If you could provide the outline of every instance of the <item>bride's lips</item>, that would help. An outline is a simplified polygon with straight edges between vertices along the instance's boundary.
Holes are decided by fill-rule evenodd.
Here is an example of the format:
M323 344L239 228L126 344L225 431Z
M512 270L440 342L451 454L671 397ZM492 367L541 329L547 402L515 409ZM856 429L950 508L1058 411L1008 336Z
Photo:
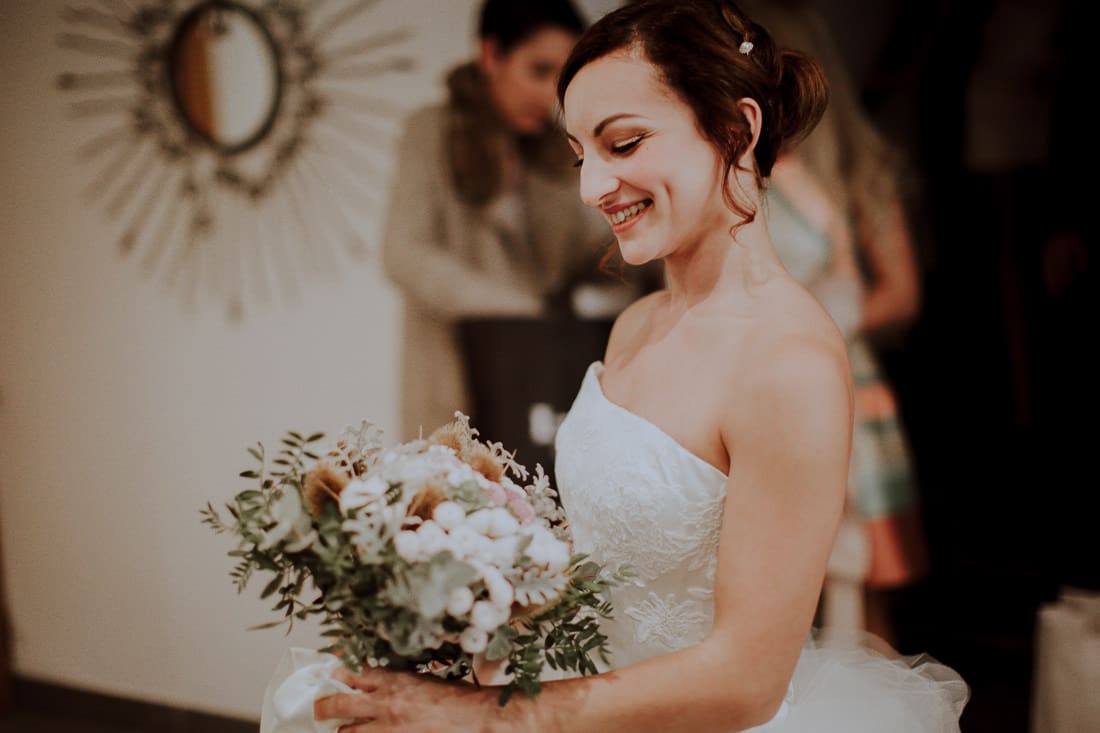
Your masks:
M645 199L635 202L604 208L603 212L611 225L613 232L619 234L629 229L639 220L652 205L652 199Z

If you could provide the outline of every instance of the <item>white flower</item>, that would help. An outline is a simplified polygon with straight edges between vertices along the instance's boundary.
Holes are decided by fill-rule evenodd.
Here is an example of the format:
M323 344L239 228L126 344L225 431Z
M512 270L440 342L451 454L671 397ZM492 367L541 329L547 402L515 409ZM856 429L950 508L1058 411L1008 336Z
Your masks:
M499 568L510 568L515 564L519 539L516 535L504 537L492 541L492 550L487 560L491 562Z
M356 479L350 482L340 494L340 507L342 512L346 512L351 509L358 508L371 504L383 496L388 488L387 482L377 475L365 480Z
M460 643L463 650L470 654L477 654L483 652L486 648L488 644L488 632L475 626L470 626L465 629L460 637Z
M557 573L563 572L568 568L571 557L570 548L566 543L551 537L548 546L548 550L547 567L550 572Z
M446 477L446 482L454 486L458 486L471 480L475 480L476 473L468 464L462 463L460 465L453 468L449 471Z
M468 526L464 524L452 530L449 534L449 546L453 554L460 559L464 559L479 554L480 545L478 541L484 538Z
M466 515L464 510L456 503L449 501L444 501L437 506L434 511L433 516L436 523L445 530L449 531L453 530L461 525L465 519Z
M487 534L492 537L497 538L515 534L519 528L519 523L509 510L502 507L491 509L491 514L489 530Z
M532 565L544 567L549 563L552 551L550 543L556 541L553 537L540 526L532 527L530 534L532 538L524 553L530 558Z
M492 510L488 509L484 509L471 513L466 519L467 525L481 535L487 535L491 526Z
M416 532L408 531L402 531L396 535L394 542L395 548L399 556L408 561L413 562L419 558L421 547L421 539Z
M477 601L472 608L470 616L472 625L487 632L494 630L506 621L509 616L509 609L499 606L491 601Z
M526 553L533 565L545 567L552 572L560 572L567 567L571 558L569 545L556 537L553 532L541 525L534 525L529 529L532 540L526 549Z
M265 534L265 538L258 548L265 551L271 549L287 538L293 536L293 541L284 548L289 552L299 552L309 547L316 538L316 532L312 530L311 517L305 512L298 491L289 489L283 491L272 506L272 517L277 524Z
M420 549L424 556L430 557L447 548L448 540L446 533L434 521L428 520L421 525L416 532L420 542Z
M510 608L514 598L514 593L512 585L508 582L498 570L490 567L485 569L482 575L490 596L490 601L495 605L502 608Z
M449 446L435 444L428 446L428 447L425 453L444 460L449 460L455 458L456 454L454 449Z
M446 608L448 614L456 618L461 617L471 610L474 603L474 596L470 589L464 586L453 589L449 595Z

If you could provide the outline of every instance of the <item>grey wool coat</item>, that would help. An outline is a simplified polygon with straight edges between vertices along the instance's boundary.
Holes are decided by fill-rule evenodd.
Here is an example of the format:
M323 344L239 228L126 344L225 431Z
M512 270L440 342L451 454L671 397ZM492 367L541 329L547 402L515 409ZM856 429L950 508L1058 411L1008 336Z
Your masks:
M410 116L400 148L383 244L383 262L387 275L402 291L405 303L400 435L403 440L427 434L453 417L455 410L470 411L464 364L456 328L458 321L483 317L540 317L546 295L560 291L580 270L593 269L601 254L614 240L603 216L581 203L575 174L553 175L528 167L524 172L521 196L526 214L526 241L521 255L510 249L490 213L491 206L475 206L462 199L456 190L447 150L448 107L424 108Z

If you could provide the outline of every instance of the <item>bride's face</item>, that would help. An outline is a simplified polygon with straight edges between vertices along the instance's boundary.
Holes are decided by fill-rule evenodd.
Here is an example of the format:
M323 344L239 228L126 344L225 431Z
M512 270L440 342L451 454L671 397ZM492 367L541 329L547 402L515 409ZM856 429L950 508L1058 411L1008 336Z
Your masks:
M635 266L697 246L715 228L728 229L729 212L722 198L722 160L709 141L702 136L692 110L661 81L655 68L642 58L624 53L603 57L583 67L572 80L565 94L564 109L568 137L581 165L581 196L586 204L600 210L611 224L625 261Z

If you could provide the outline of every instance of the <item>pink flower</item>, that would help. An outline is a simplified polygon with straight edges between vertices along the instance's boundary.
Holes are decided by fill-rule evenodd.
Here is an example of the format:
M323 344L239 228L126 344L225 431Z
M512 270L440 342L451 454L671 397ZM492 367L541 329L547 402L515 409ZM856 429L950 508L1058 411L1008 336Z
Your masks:
M536 514L534 509L531 505L526 492L514 485L505 485L504 489L507 493L507 504L516 518L523 524L527 524L535 518Z
M507 501L507 496L504 489L500 484L494 483L489 483L485 488L485 494L493 505L498 506L503 506Z
M525 497L518 497L513 495L508 498L508 507L519 521L521 525L526 525L535 519L536 513L534 509L528 502Z

